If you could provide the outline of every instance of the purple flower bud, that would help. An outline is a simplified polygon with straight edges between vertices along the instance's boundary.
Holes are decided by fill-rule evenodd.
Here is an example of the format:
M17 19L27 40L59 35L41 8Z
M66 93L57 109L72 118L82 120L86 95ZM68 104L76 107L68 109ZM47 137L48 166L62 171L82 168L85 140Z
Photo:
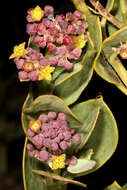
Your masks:
M43 132L47 132L49 128L50 128L49 123L43 123L41 127L41 128Z
M44 161L47 161L49 157L49 153L47 151L43 150L41 152L40 150L39 157L40 159Z
M50 138L55 138L56 137L58 133L57 130L53 129L51 129L50 128L49 133Z
M53 141L57 143L60 143L60 138L58 137L56 137Z
M24 59L18 59L20 60L16 60L15 64L16 64L17 69L23 69L23 67Z
M37 150L33 150L33 156L35 157L39 157L39 151Z
M44 14L46 15L53 14L54 10L55 9L51 6L47 5L44 7Z
M31 36L33 36L37 31L37 26L34 24L27 24L26 27L26 32Z
M40 43L42 40L43 39L39 36L35 36L33 40L35 44L40 44Z
M73 34L75 29L73 25L69 24L71 25L68 25L67 30L68 35L69 34Z
M50 128L59 129L60 127L60 122L57 120L51 120L50 123Z
M66 121L66 117L65 113L62 113L62 112L58 114L58 119L64 121Z
M76 10L75 10L73 14L75 18L76 16L77 19L81 19L82 15L82 13L80 11Z
M58 48L57 49L56 54L58 55L62 55L63 56L67 54L68 52L68 50L66 46L64 45L63 45Z
M41 114L38 119L39 120L43 123L47 123L48 121L48 116L45 114Z
M78 47L77 47L71 51L68 57L68 59L75 59L75 60L79 59L82 51L82 49Z
M68 164L71 165L75 165L77 162L77 158L74 156L71 157L71 158L67 160Z
M58 137L60 140L64 139L63 133L59 133Z
M43 143L44 147L49 148L51 145L51 140L48 138L44 138Z
M73 65L72 63L68 62L66 62L64 66L64 68L68 71L72 69Z
M59 149L55 150L57 151L53 151L53 155L59 156L60 155L64 152L63 150Z
M34 156L34 152L32 151L28 151L28 157L30 157L30 158Z
M24 80L28 79L28 75L27 72L23 71L20 71L18 74L19 79Z
M42 35L45 30L46 32L46 27L43 23L39 23L41 24L38 24L37 29L38 34L41 35Z
M63 37L61 36L56 39L56 43L61 44L63 43Z
M79 143L81 140L81 135L79 134L77 134L73 136L72 139L77 142Z
M57 22L61 22L64 18L64 15L62 14L58 15L57 14L55 18Z
M26 136L28 137L32 137L36 134L30 129L29 128L26 132Z
M65 60L61 58L58 62L58 66L60 67L64 67L65 63Z
M64 150L66 150L68 147L68 145L66 141L61 141L63 142L59 142L61 143L59 144L61 149Z
M34 81L38 80L39 74L35 71L30 72L28 74L28 78L33 81Z
M34 149L33 145L28 143L26 146L27 150L29 151L33 151Z
M56 113L54 112L49 112L48 114L48 118L51 119L56 119Z
M39 150L42 146L43 148L43 137L39 135L37 135L33 137L32 140L33 143Z
M59 148L57 143L55 142L54 141L51 145L52 150L55 151L59 149L57 148Z
M75 129L73 128L72 129L71 127L70 132L72 135L75 131Z
M65 142L66 140L70 140L72 136L71 135L70 131L66 131L63 133Z
M43 57L40 61L40 65L43 66L48 66L49 64L49 63L48 59L44 58Z
M53 66L57 65L58 64L58 60L57 56L50 56L49 59L50 65Z

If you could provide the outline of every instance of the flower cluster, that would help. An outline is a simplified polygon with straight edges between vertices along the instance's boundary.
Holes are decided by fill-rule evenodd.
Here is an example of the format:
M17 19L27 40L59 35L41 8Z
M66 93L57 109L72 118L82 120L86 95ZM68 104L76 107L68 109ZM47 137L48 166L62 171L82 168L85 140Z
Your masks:
M51 80L51 73L55 70L55 66L64 67L68 71L72 69L73 65L73 60L77 60L81 57L82 49L85 45L88 39L86 32L88 25L82 13L77 10L73 13L69 12L64 16L63 14L54 15L54 9L52 6L46 5L43 11L38 5L34 8L30 8L27 12L28 13L27 18L28 23L26 27L26 32L30 35L29 44L33 43L35 48L36 46L39 49L45 50L40 53L39 50L29 47L25 49L25 43L21 43L19 46L15 46L13 53L9 58L15 58L14 61L19 71L19 79L22 81L26 81L31 80L33 81L46 79L47 80Z
M74 134L75 132L74 128L68 128L68 125L66 115L63 113L58 113L58 115L54 112L49 112L47 116L46 114L41 114L36 121L30 121L29 126L29 128L26 133L26 136L31 139L33 144L27 144L27 148L29 157L35 157L43 161L48 162L50 167L53 169L64 168L65 164L69 164L73 165L77 163L77 158L74 156L70 157L72 158L67 158L66 154L66 150L70 148L71 146L72 141L74 141L78 143L82 140L80 134Z

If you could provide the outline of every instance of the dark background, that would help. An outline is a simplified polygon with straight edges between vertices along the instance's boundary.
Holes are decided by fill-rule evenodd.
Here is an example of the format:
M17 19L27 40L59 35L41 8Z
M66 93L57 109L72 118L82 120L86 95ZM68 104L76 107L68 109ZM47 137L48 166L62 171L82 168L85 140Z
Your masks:
M17 78L17 73L15 65L12 60L8 60L8 58L12 52L14 46L20 43L28 40L28 36L25 31L26 29L26 11L31 7L35 7L37 4L41 6L45 4L53 4L57 10L69 9L62 1L54 0L27 0L25 1L6 1L2 2L1 6L0 17L0 33L1 31L0 40L0 111L1 109L0 116L0 190L23 190L22 179L22 172L21 168L22 160L22 154L24 142L24 136L23 132L21 128L20 116L21 112L21 108L28 92L28 83L20 83ZM99 95L103 95L104 100L108 105L112 111L116 119L118 125L119 131L119 143L116 151L110 160L101 168L97 171L93 173L78 179L79 180L87 184L88 184L88 190L101 190L105 187L110 184L116 179L120 185L122 185L127 182L126 145L126 126L127 128L126 119L127 99L125 95L114 86L108 83L101 78L95 73L94 73L93 77L85 91L81 94L79 101L81 101L89 99L94 98ZM73 185L69 185L69 188L80 188Z

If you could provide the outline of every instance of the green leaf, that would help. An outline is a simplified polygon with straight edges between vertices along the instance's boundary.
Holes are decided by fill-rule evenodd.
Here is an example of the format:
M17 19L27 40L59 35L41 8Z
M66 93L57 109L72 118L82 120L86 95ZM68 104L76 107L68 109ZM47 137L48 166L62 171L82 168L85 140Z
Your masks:
M90 170L95 167L96 163L96 162L92 160L82 159L77 159L77 163L75 165L69 166L67 167L67 171L73 174L77 174L88 171L89 170Z
M122 190L119 184L115 181L114 180L113 184L110 185L103 190Z
M76 129L80 127L82 124L80 120L76 117L68 107L63 100L55 96L51 95L44 95L40 96L33 101L32 104L28 105L30 106L26 108L23 107L22 116L22 124L24 131L28 130L30 120L36 120L39 116L40 114L45 113L47 114L50 111L60 112L64 112L67 116L68 124L69 122L69 127L72 128L72 127Z
M63 80L56 84L54 91L54 95L55 94L61 98L69 105L76 101L80 95L87 85L91 78L93 73L93 64L95 56L95 52L94 50L90 50L89 52L88 50L84 57L82 61L82 63L81 68L77 71L73 73Z
M127 40L127 26L126 26L114 33L108 38L105 41L104 39L101 56L99 58L95 66L95 69L98 74L104 79L111 83L116 85L123 93L127 94L127 71L120 60L119 59L116 54L113 50L112 48L115 47L117 47L116 48L120 46L120 42L125 43Z
M73 106L71 109L74 114L81 120L83 124L77 131L81 136L82 138L80 144L75 144L75 151L77 152L82 149L83 149L84 146L90 137L90 136L92 133L96 124L99 114L99 111L100 107L99 107L97 102L93 103L94 102L90 100L85 102L84 102Z
M117 146L118 140L118 131L115 119L113 116L113 115L108 107L103 100L102 97L98 99L89 100L88 103L91 104L91 108L93 105L93 109L97 103L100 108L100 113L96 123L96 125L89 139L86 144L84 149L82 149L82 154L84 153L85 155L85 148L88 149L92 148L94 152L93 157L92 155L92 160L94 160L98 163L97 164L94 169L87 172L82 173L82 175L85 175L94 171L101 167L103 165L104 165L107 160L111 157L115 150ZM81 111L80 113L77 111L81 110L85 110L84 109L86 106L86 102L83 102L76 105L76 109L72 109L73 113L81 120L82 117L83 119L83 115ZM88 112L89 115L90 111L91 110L87 109L89 110L86 109ZM79 118L79 116L81 112L81 116Z
M127 25L127 0L121 0L123 1L119 0L115 0L114 3L113 8L112 6L111 14L114 16L120 21ZM110 36L112 34L118 30L118 28L117 28L113 25L109 23L108 24L108 31Z
M122 188L121 190L127 190L127 184L125 184Z

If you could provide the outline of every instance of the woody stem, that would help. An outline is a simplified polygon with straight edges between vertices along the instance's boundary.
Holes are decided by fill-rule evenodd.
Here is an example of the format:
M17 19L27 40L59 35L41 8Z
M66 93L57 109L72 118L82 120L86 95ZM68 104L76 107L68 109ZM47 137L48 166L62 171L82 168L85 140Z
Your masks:
M108 12L101 4L98 0L89 0L90 2L100 14L101 15L104 17L114 25L118 28L122 28L124 25L125 24L121 22Z

